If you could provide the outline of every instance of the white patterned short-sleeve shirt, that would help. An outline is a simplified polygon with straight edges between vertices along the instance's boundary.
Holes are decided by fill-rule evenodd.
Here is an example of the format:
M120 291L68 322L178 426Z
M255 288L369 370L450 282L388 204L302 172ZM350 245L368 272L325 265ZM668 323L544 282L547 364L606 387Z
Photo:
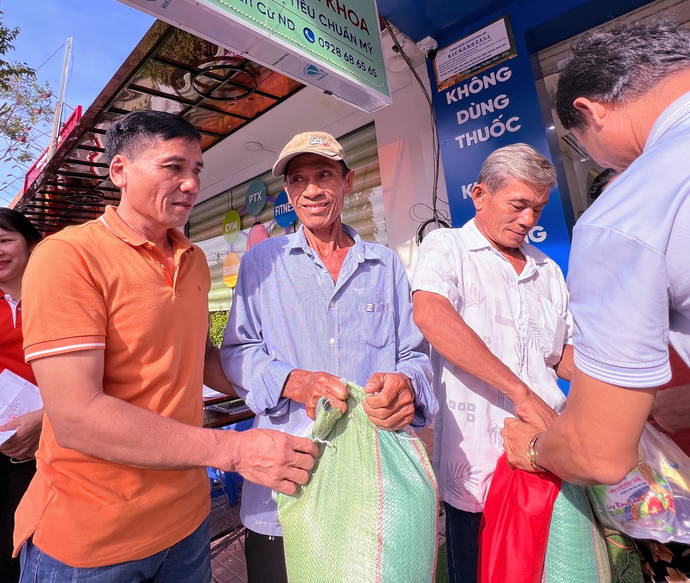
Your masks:
M568 294L562 271L553 261L533 246L526 243L519 248L528 261L520 275L503 255L490 244L472 220L459 229L441 229L431 232L421 244L411 291L428 291L447 298L463 319L479 336L493 353L550 406L560 412L566 402L553 367L559 361L565 344L572 342L572 320L568 310ZM505 417L514 415L513 403L497 389L450 363L432 350L432 365L434 369L434 388L440 407L435 422L434 465L442 499L456 508L470 512L482 512L497 460L504 451L500 433Z

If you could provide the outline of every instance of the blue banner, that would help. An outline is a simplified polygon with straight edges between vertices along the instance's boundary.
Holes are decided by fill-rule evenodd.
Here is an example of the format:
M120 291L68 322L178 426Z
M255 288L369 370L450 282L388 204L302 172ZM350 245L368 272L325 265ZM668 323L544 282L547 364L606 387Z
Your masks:
M432 90L453 227L459 227L475 216L475 211L471 197L471 190L488 155L496 149L511 144L521 142L527 143L551 160L546 134L537 96L534 76L524 43L517 40L518 56L457 83L440 92ZM542 214L539 224L529 235L529 240L558 263L566 273L570 242L559 191L557 186L551 192L548 204ZM433 87L436 81L432 66L429 70Z

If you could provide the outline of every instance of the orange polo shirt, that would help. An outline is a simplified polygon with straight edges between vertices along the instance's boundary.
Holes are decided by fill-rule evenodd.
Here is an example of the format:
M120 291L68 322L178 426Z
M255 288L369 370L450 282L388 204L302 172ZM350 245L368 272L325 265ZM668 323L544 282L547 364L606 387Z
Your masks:
M33 252L23 279L24 347L27 362L51 355L91 349L105 350L103 387L104 393L189 425L202 426L202 377L208 322L207 296L210 289L210 275L204 253L174 228L168 232L174 250L175 272L171 279L161 251L127 226L112 206L97 220L59 232L39 244ZM36 457L37 472L16 512L15 551L33 534L33 542L47 554L73 567L96 567L145 558L175 544L196 530L210 512L209 484L205 470L165 471L142 470L107 462L58 446L47 415Z

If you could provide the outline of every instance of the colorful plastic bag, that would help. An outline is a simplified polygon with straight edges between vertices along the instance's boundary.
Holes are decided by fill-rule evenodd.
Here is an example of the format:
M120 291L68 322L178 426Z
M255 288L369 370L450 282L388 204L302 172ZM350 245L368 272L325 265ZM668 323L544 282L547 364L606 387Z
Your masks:
M434 581L437 553L438 511L438 492L434 475L423 445L419 440L402 431L393 432L378 429L369 419L361 405L366 393L361 387L348 382L348 410L343 417L322 398L311 437L322 443L322 453L307 484L299 488L294 496L277 494L278 513L283 532L288 579L296 583L428 583Z
M690 459L668 438L650 425L646 423L639 445L639 463L619 484L613 486L603 485L589 487L588 492L595 511L603 524L620 531L631 537L641 539L652 539L661 542L675 541L690 544Z

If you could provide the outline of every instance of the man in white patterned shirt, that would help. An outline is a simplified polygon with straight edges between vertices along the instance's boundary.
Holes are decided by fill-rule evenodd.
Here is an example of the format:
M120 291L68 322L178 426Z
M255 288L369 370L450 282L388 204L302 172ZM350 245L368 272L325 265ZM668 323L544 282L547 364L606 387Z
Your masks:
M500 434L505 416L514 415L546 429L566 400L557 383L557 373L568 381L572 359L571 335L572 323L568 310L568 294L562 272L555 263L525 240L548 201L550 189L555 185L555 172L548 160L526 144L517 144L498 149L488 157L471 192L477 215L460 229L433 230L422 243L412 286L415 322L433 347L434 389L441 409L435 420L434 466L445 508L450 583L476 581L478 552L477 536L483 508L495 466L504 449Z

